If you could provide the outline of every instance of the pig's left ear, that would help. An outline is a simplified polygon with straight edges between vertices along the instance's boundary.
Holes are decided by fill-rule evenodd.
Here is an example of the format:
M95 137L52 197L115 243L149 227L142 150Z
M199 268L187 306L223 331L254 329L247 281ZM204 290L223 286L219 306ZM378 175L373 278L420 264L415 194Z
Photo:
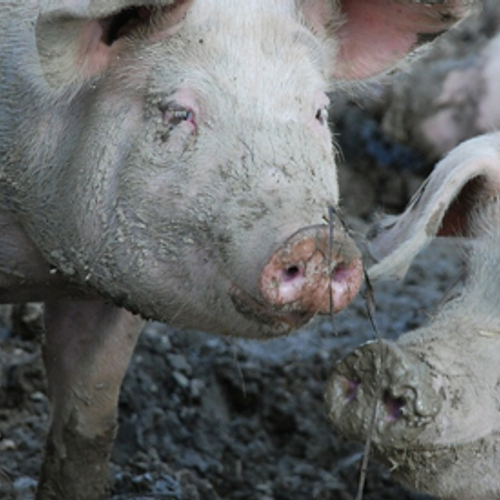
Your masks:
M297 0L301 6L305 21L314 32L325 34L340 43L332 77L349 80L366 78L389 69L410 52L422 45L431 41L472 12L473 8L480 4L479 0Z
M128 37L141 31L146 32L149 37L156 40L170 36L180 25L185 14L191 7L195 0L52 0L48 2L40 2L41 8L36 27L36 37L38 53L43 78L54 89L63 89L73 84L80 84L100 76L126 51ZM162 19L161 25L156 25L159 15Z
M370 253L379 262L368 271L371 278L399 278L403 277L417 253L432 241L435 236L460 236L475 237L484 229L474 223L474 215L479 207L491 198L500 196L500 132L475 138L463 143L446 156L437 166L412 199L403 214L385 219L373 226L368 235Z

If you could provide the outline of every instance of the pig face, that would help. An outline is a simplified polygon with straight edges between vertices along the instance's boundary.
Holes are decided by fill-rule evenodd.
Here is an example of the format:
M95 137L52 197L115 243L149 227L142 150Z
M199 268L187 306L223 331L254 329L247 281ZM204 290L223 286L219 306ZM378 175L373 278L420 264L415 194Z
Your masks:
M240 6L237 19L228 7L217 2L207 2L188 12L183 22L168 37L150 28L138 33L132 30L119 57L102 78L82 90L83 97L70 112L77 114L80 139L72 170L60 178L63 196L58 201L58 211L66 207L66 225L47 251L56 256L55 265L62 268L59 258L71 263L76 276L117 301L148 316L185 326L220 332L260 336L282 333L301 324L323 309L320 300L303 305L296 294L282 304L266 300L262 280L267 280L267 287L279 286L263 271L269 258L291 235L304 228L316 226L308 237L322 239L329 206L337 206L338 195L335 164L328 127L324 48L306 27L285 17L286 8L268 9L264 16L258 1ZM361 279L359 254L338 223L335 228L335 246L345 243L345 253L335 252L331 265L343 269L342 279L333 281L337 310L343 307L358 290ZM314 252L330 252L319 243L307 254L291 257L282 272L295 267L302 270ZM170 23L159 10L149 24ZM324 291L320 269L311 279ZM81 212L82 205L101 208Z

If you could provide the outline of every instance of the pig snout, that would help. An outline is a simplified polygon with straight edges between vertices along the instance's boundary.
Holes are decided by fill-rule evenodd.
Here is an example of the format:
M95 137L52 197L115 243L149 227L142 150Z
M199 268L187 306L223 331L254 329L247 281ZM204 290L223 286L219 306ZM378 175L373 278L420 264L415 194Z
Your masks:
M382 448L386 446L404 449L421 434L424 427L435 419L441 408L441 398L433 387L433 378L430 372L430 368L413 353L402 349L394 343L382 341L367 344L359 348L337 364L327 386L325 394L326 408L333 426L339 434L355 440L362 441L366 439L369 432L373 432L372 439L376 447ZM371 428L374 409L377 404L376 424Z
M300 230L285 242L271 257L265 266L260 279L260 288L265 301L275 307L290 307L295 310L323 314L342 310L356 295L361 285L363 272L359 253L352 242L345 237L330 244L330 232L328 226L318 226Z
M359 291L363 277L363 268L359 251L350 237L344 233L332 237L329 226L318 225L300 229L275 250L264 265L258 282L259 300L254 300L242 292L237 293L233 290L232 296L239 311L247 315L274 322L279 321L292 327L305 323L316 314L325 314L339 311L346 307Z

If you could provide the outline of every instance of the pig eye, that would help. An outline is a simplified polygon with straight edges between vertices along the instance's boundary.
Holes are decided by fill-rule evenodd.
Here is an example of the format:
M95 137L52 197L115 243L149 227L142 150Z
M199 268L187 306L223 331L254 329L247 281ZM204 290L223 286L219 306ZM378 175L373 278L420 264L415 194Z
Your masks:
M163 119L164 123L173 126L179 125L183 122L190 122L194 124L194 112L189 108L181 106L178 103L170 102L163 105L159 107L163 115Z
M326 126L328 123L329 112L327 107L324 107L317 110L315 118L321 125Z

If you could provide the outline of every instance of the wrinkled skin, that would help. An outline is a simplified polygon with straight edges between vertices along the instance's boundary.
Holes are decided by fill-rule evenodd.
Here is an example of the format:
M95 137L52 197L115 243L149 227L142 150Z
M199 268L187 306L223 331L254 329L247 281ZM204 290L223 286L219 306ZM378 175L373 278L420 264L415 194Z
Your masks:
M334 157L327 120L328 92L338 82L364 78L393 67L406 53L431 40L469 13L475 2L468 0L413 2L359 1L296 0L267 1L193 0L47 0L22 2L1 0L0 31L0 301L44 301L46 337L44 355L53 412L37 498L105 499L109 489L106 468L116 423L116 406L120 385L141 326L140 316L217 333L263 338L284 334L308 322L316 314L343 309L356 294L363 278L359 253L336 216L339 198Z
M457 297L447 303L426 327L403 335L397 342L381 341L362 346L336 365L326 393L327 410L337 431L353 439L366 440L375 405L378 409L373 432L373 443L379 456L389 465L394 475L409 486L446 500L489 500L500 496L500 478L498 474L498 461L500 446L500 362L500 281L497 276L500 265L500 133L470 140L456 149L441 162L402 215L380 224L371 234L373 251L382 260L371 269L372 276L403 275L417 252L437 234L465 236L468 242L468 277Z

